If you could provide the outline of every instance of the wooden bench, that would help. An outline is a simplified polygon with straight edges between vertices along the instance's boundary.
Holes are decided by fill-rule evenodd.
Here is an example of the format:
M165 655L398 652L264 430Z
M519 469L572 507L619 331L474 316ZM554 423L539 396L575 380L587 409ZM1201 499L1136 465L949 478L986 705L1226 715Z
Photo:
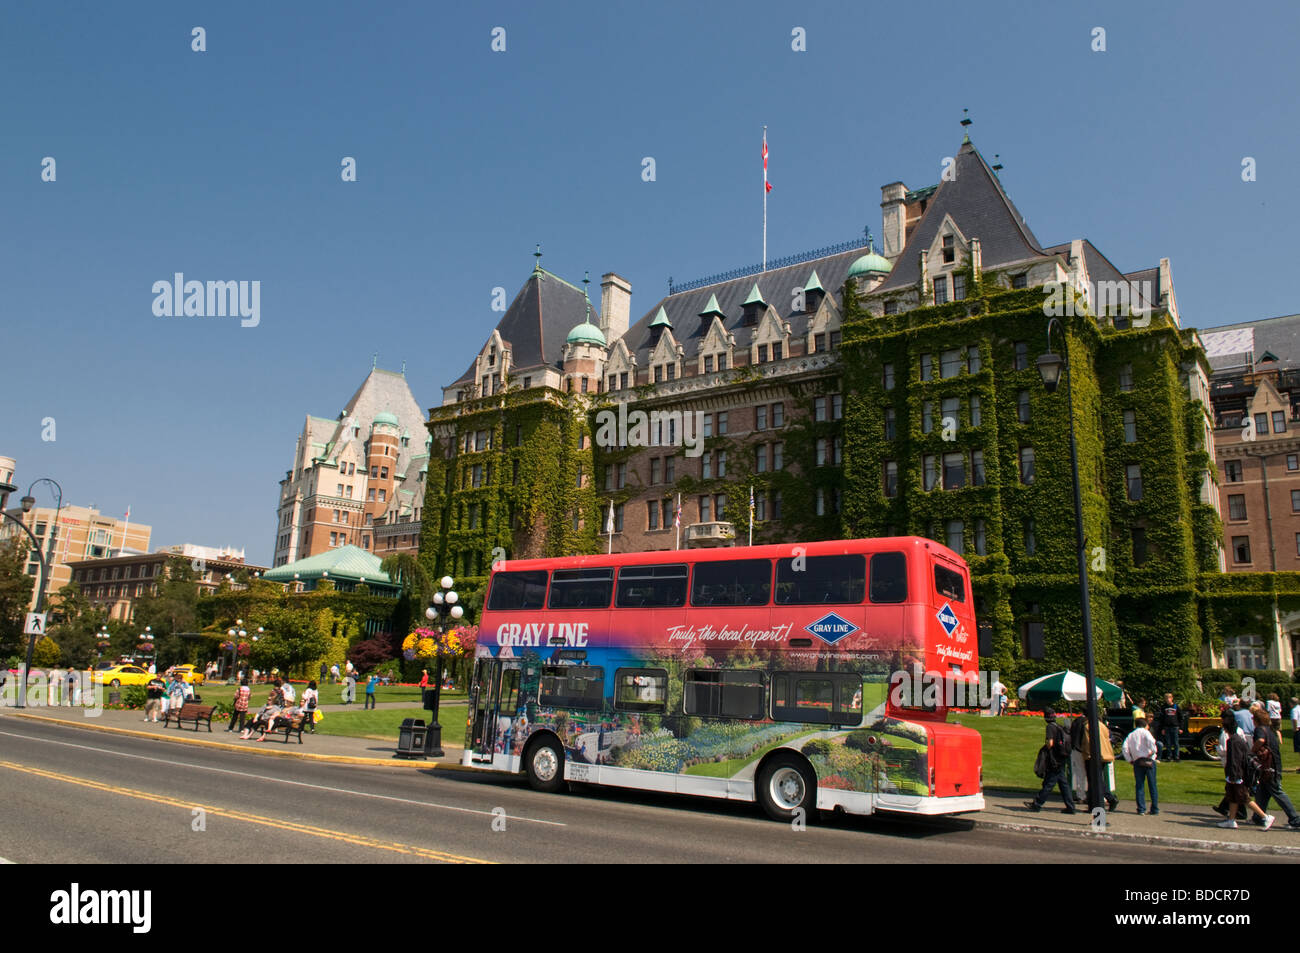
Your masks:
M299 745L303 744L302 737L302 732L308 725L307 717L315 717L311 713L303 712L289 718L281 715L274 716L273 726L265 732L270 735L284 733L284 744L288 743L290 735L296 733Z
M211 730L211 721L215 706L206 706L193 703L185 703L179 711L169 708L164 717L164 726L168 725L173 718L176 722L177 728L181 727L183 722L194 721L194 731L198 731L200 721L206 721L209 733Z

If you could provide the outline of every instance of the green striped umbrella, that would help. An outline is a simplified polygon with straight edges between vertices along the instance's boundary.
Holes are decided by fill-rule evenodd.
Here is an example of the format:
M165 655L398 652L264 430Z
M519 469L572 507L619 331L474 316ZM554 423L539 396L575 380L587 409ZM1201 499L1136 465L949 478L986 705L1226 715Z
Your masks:
M1020 686L1017 693L1021 699L1044 702L1062 699L1069 701L1085 700L1087 696L1085 676L1070 670L1066 670L1042 676ZM1095 679L1099 696L1108 702L1117 703L1122 699L1123 691L1120 687L1099 677Z

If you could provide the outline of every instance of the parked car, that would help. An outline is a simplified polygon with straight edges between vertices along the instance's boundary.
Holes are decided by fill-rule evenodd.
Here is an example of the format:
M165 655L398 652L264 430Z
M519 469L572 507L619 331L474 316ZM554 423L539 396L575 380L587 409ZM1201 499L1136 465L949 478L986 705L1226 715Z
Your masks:
M203 685L206 680L206 675L201 671L197 669L195 665L185 664L171 667L164 674L169 677L173 675L177 676L181 681L196 685Z
M135 665L115 665L108 669L94 671L91 675L91 681L95 684L106 684L112 687L118 687L122 685L147 685L152 677L146 669Z

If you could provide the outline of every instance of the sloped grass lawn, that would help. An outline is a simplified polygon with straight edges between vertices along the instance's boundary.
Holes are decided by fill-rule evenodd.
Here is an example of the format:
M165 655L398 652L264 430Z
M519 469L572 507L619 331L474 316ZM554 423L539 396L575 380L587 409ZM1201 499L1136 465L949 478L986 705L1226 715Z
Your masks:
M962 713L949 719L980 732L983 740L984 787L1037 793L1042 783L1033 775L1033 763L1046 734L1042 717L1005 716L991 719ZM1156 773L1160 801L1171 803L1196 804L1216 805L1223 794L1223 771L1219 762L1185 758L1177 763L1161 762ZM1300 800L1300 776L1294 769L1300 765L1300 756L1292 753L1292 728L1287 727L1281 733L1283 764L1282 787L1295 804ZM1116 795L1123 803L1120 809L1133 810L1135 794L1132 766L1118 752L1115 767ZM1269 812L1285 817L1270 804Z
M421 709L377 709L366 711L359 700L356 711L336 712L324 712L324 718L315 726L318 734L396 741L402 721L406 718L418 718L429 724L431 712ZM463 744L467 714L467 707L463 697L458 701L447 702L445 693L439 714L444 743L459 745Z
M416 686L379 686L376 692L376 702L407 702L419 705L422 700L421 690ZM203 700L203 704L213 704L220 702L228 705L233 702L236 687L214 682L195 688ZM339 704L341 700L343 685L326 685L318 687L321 705ZM252 686L250 708L255 709L264 705L272 686L267 683ZM364 682L357 685L357 706L364 705ZM464 698L464 693L444 691L442 697L445 701L450 697ZM294 688L299 699L306 684L294 681Z

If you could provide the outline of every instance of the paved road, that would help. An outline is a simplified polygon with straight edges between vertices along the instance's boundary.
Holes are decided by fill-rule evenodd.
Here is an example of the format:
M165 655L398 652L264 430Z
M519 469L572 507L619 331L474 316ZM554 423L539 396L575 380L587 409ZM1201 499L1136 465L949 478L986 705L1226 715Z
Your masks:
M543 796L516 780L450 771L398 770L249 757L233 752L194 749L27 720L3 719L0 730L0 858L21 863L95 863L259 862L267 858L330 863L462 861L537 862L890 862L903 863L1022 862L1047 858L1069 863L1241 862L1237 856L977 829L960 820L917 822L873 818L826 819L799 833L759 817L754 806L607 790Z

